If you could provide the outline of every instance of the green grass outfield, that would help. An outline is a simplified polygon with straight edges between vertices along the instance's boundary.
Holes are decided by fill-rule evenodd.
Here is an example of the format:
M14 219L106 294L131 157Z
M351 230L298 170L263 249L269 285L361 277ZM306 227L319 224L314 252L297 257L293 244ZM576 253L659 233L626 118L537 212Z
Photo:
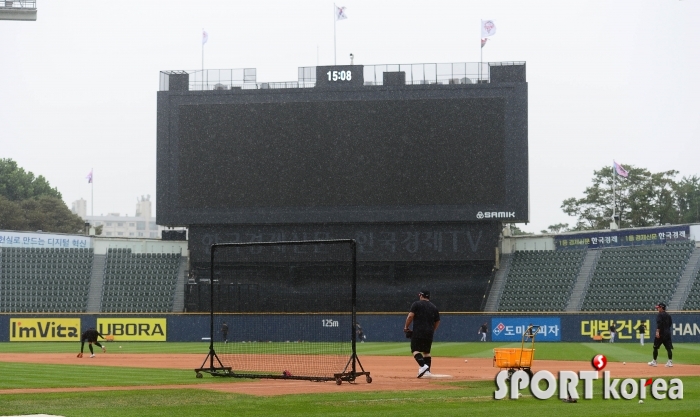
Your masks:
M642 347L637 343L588 343L540 342L535 344L535 359L590 361L593 356L600 353L606 355L609 361L644 362L651 360L652 347L650 343ZM171 353L201 353L203 361L208 351L209 342L172 343L154 342L113 342L104 344L110 352L147 354L152 353L166 354ZM474 342L468 343L445 343L435 342L432 352L435 357L472 357L491 358L495 347L520 347L521 343ZM0 353L77 353L79 349L79 342L58 342L54 343L40 342L16 342L14 343L0 343ZM380 355L395 356L410 355L408 343L370 343L357 343L358 355ZM690 343L675 343L674 348L674 362L681 364L700 364L700 344ZM285 348L296 348L302 354L307 347L312 347L312 343L286 344ZM251 342L240 347L254 352L257 344ZM666 354L662 347L660 353L663 360Z
M493 400L494 383L490 381L478 382L444 382L448 386L455 386L461 389L400 392L374 392L292 395L267 397L222 393L190 388L179 390L158 390L159 385L219 383L237 383L243 380L208 377L196 379L192 370L155 369L9 363L0 363L0 389L149 385L154 389L92 392L47 393L0 395L0 415L29 414L43 413L70 416L124 417L129 416L272 416L276 415L301 416L317 415L330 416L476 416L496 414L506 416L597 416L602 415L657 416L695 416L700 414L700 377L683 377L685 399L657 401L648 398L643 405L635 400L604 401L601 397L601 381L596 381L596 398L569 404L553 399L542 401L526 395L518 400ZM537 343L535 359L574 360L590 360L594 354L603 353L612 361L647 362L651 354L651 347L630 343ZM123 342L120 353L200 353L203 361L208 351L207 343L149 343ZM493 347L521 346L520 344L482 343L435 343L433 351L434 356L453 357L492 357ZM0 343L0 352L39 352L75 354L77 343ZM407 343L358 343L358 355L409 355ZM675 344L674 359L675 364L700 364L700 344ZM119 348L115 343L109 343L108 352Z

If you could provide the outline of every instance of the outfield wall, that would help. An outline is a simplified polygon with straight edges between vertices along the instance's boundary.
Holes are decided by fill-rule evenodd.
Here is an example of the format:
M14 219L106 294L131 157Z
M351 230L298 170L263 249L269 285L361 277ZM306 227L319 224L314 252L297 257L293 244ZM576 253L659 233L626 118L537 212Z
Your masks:
M80 332L94 325L106 335L112 334L116 341L150 341L195 342L209 336L209 314L136 315L118 314L113 315L5 314L0 316L0 342L79 341ZM537 314L525 315L503 314L442 314L440 327L435 336L435 342L463 342L480 340L477 330L485 322L489 325L488 341L505 342L518 342L522 340L522 333L529 324L542 326L543 332L537 337L537 341L591 342L591 335L600 334L605 342L610 338L609 325L612 320L618 329L617 343L638 342L638 333L634 330L640 322L647 324L646 341L655 329L655 312L643 313L619 313ZM406 315L402 313L358 314L357 319L365 333L367 342L396 342L405 341L402 331ZM672 313L674 324L673 342L700 342L700 313ZM256 330L266 325L266 315L231 315L231 323L236 323L228 334L230 341L255 341L255 336L248 336L243 340L239 334L255 334ZM331 330L350 334L350 315L318 314L319 335L328 331L327 321L339 323ZM301 316L290 315L284 330L280 332L279 341L298 341L302 323Z

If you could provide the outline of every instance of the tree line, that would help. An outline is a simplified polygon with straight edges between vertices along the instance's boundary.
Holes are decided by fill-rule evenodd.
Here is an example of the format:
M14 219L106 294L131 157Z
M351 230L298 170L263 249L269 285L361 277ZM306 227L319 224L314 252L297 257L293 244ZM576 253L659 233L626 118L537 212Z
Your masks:
M32 172L26 171L11 159L0 159L0 229L22 231L38 231L60 233L82 233L84 229L84 220L70 211L62 199L61 193L42 176L35 176Z
M598 230L608 228L612 222L613 206L618 226L622 228L656 226L670 224L700 223L700 176L685 176L676 181L679 171L673 170L654 173L645 168L625 164L628 174L627 178L617 174L611 165L594 171L592 184L584 190L582 198L571 197L564 200L560 208L568 215L576 218L576 223L571 226L566 223L551 225L541 233L558 233L566 231Z

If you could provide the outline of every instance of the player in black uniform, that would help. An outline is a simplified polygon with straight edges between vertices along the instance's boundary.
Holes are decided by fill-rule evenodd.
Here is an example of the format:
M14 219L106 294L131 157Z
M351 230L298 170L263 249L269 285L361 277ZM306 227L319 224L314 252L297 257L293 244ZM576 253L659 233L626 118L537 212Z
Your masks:
M430 353L433 340L433 336L440 323L440 318L438 309L434 304L430 302L430 291L424 290L419 293L419 300L414 302L411 307L405 323L404 332L412 332L411 337L411 350L416 361L419 365L418 378L425 377L430 377L431 357ZM413 323L413 330L410 330L411 323Z
M663 302L655 306L658 312L656 320L656 326L657 324L653 348L653 360L647 364L653 367L657 366L658 349L663 344L667 352L668 360L665 366L668 367L673 367L672 358L672 351L673 347L671 338L672 332L672 318L666 311L666 306Z
M221 327L222 338L223 338L225 345L227 342L227 337L229 329L229 328L226 322L224 322Z
M641 346L644 346L644 339L646 330L646 326L642 323L640 323L640 324L637 328L639 335L640 342Z
M481 325L477 333L481 335L481 337L480 341L485 343L488 330L487 322L485 322L485 323Z
M609 327L610 332L610 336L609 343L614 343L617 331L614 321L611 321L611 323Z
M105 354L106 348L100 344L97 340L98 336L104 339L103 335L96 330L91 326L89 329L82 333L81 338L81 348L80 353L77 355L78 359L83 357L84 344L87 341L89 345L89 349L91 353L91 358L94 358L95 356L92 345L94 344L100 347Z
M356 322L355 327L356 337L356 341L359 341L363 344L366 339L366 335L365 335L362 327L359 322Z

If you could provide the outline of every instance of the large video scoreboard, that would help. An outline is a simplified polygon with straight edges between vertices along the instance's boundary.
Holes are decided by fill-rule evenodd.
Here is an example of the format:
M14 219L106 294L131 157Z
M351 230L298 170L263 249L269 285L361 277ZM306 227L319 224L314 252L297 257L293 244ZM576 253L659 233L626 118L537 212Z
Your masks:
M245 89L218 91L162 91L158 93L158 134L157 223L165 225L242 224L469 222L491 221L528 222L527 83L492 81L486 84L363 85L360 66L319 69L315 88Z

